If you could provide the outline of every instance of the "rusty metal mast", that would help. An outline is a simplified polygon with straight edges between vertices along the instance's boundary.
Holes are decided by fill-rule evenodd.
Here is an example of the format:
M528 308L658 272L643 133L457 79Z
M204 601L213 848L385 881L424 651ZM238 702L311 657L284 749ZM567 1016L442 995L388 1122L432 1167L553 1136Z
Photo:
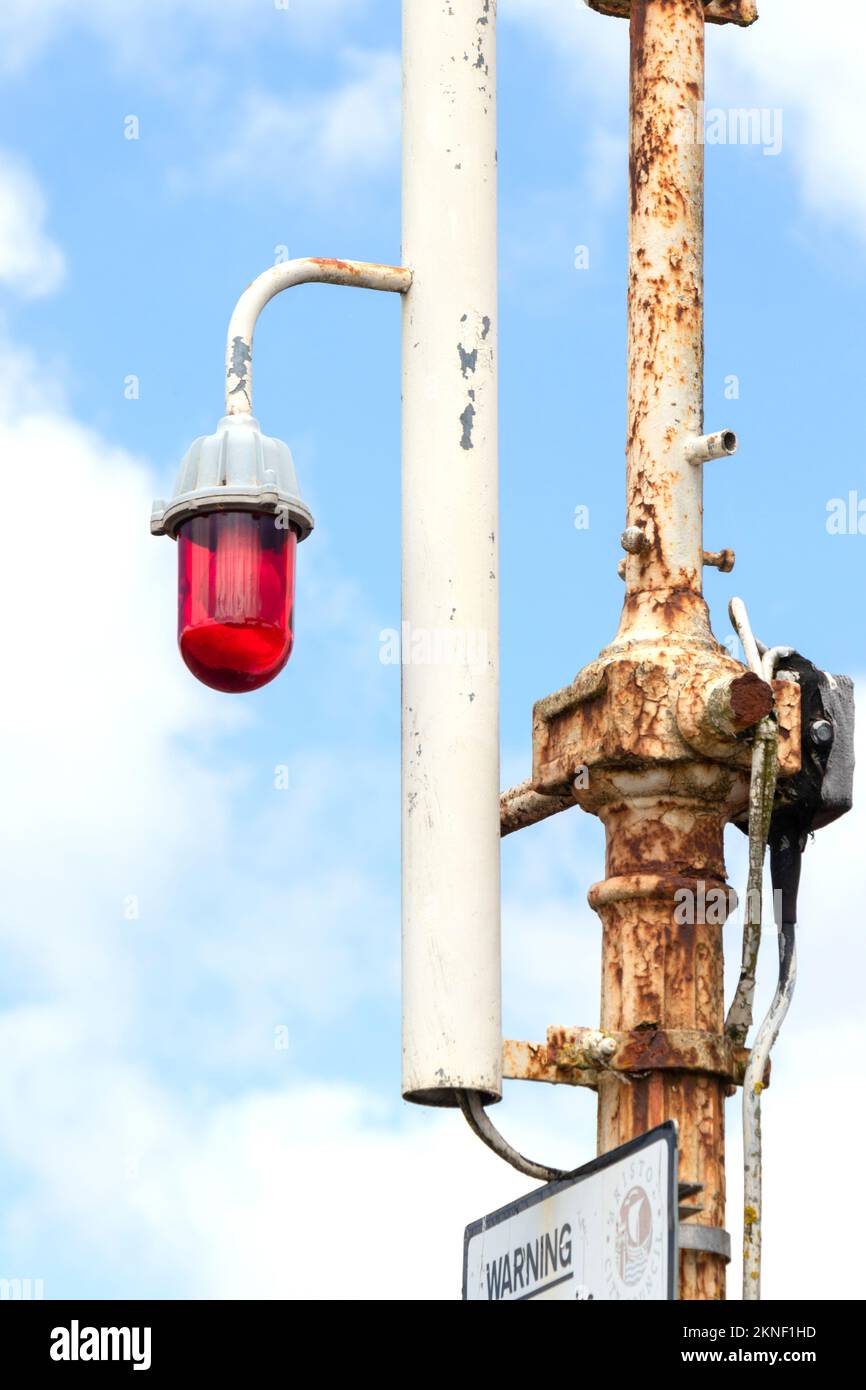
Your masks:
M602 1153L671 1118L678 1121L681 1181L701 1192L681 1256L681 1296L686 1299L723 1299L729 1246L725 1225L724 1102L742 1076L744 1053L724 1037L722 917L700 910L706 899L729 903L722 843L725 824L744 809L748 795L749 733L774 706L774 689L734 661L713 637L702 591L702 566L719 560L702 549L702 465L737 448L731 432L703 435L703 166L704 28L706 20L744 24L756 18L752 4L691 0L588 0L594 10L630 17L630 198L628 310L627 525L622 537L626 596L616 639L567 688L537 703L534 720L532 788L524 819L535 819L548 797L563 797L570 785L582 809L599 816L606 829L606 877L588 894L603 927L601 1029L608 1050L602 1066L596 1037L583 1030L551 1030L545 1050L506 1050L506 1074L589 1081L598 1090L598 1148ZM781 732L779 772L796 771L799 730L797 691L775 687ZM573 781L583 767L586 786Z
M772 692L741 669L713 639L702 591L702 464L715 454L733 450L733 438L703 435L703 187L704 7L702 0L634 0L630 5L592 3L599 11L630 12L630 219L629 223L626 595L620 626L613 644L579 676L563 711L561 695L536 707L536 787L560 757L564 737L575 761L590 768L589 788L576 796L585 809L599 815L606 829L606 878L589 892L603 925L601 1030L648 1037L644 1073L605 1071L598 1076L598 1146L601 1153L670 1118L678 1120L682 1181L701 1185L702 1211L693 1219L713 1233L702 1248L681 1254L681 1297L716 1300L725 1294L724 1100L730 1080L724 1040L722 924L676 920L677 890L693 892L696 905L711 888L725 889L723 827L747 797L748 777L739 760L738 736L772 708ZM734 19L743 7L729 4L727 17Z

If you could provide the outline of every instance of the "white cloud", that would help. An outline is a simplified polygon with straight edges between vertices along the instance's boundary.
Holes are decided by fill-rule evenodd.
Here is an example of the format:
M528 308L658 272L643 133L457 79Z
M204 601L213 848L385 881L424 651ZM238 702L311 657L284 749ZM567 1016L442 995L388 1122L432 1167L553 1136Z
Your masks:
M0 450L9 461L2 529L4 632L10 674L0 695L0 726L4 739L4 795L0 802L0 857L5 886L0 928L6 980L62 1006L109 1011L126 1042L135 1046L135 1017L153 1010L179 1035L199 1029L213 1058L267 1056L275 1024L334 1020L360 999L397 998L396 886L387 879L389 822L386 808L395 762L369 746L352 752L311 746L291 761L291 792L274 790L274 768L287 757L283 727L256 728L255 707L207 692L188 676L175 648L175 552L170 543L150 537L147 523L156 483L148 466L71 418L50 378L43 387L36 363L0 344ZM322 646L339 650L343 674L363 645L366 667L353 682L355 702L375 707L388 673L376 662L375 624L364 619L363 598L343 586L335 609L327 562L304 565L306 617ZM178 893L194 919L207 914L207 931L169 932ZM189 1015L187 999L203 992L220 1005ZM346 781L366 789L362 797L344 797Z
M864 1030L860 1020L850 1024L834 1017L833 1007L826 1007L820 1024L804 1027L797 996L773 1057L774 1076L762 1100L764 1211L762 1290L764 1298L779 1300L860 1300L866 1297L866 1282L858 1249L857 1216L847 1217L843 1209L837 1220L828 1214L823 1194L829 1188L846 1190L843 1176L850 1165L857 1171L866 1136L862 1105L862 1069L857 1063L864 1049ZM740 1096L728 1103L728 1223L735 1255L729 1270L729 1298L740 1298L741 1265L742 1159ZM797 993L805 993L802 969ZM815 947L821 949L817 923Z
M0 284L6 285L24 298L36 298L52 293L63 281L66 261L62 252L44 231L45 201L38 183L26 166L0 151Z
M744 31L733 26L709 26L707 48L707 107L781 108L783 115L783 160L794 171L803 205L819 226L831 220L866 238L866 148L862 139L862 48L866 33L866 17L860 0L835 0L832 23L817 23L814 0L761 0L759 23ZM628 26L624 21L600 16L579 5L562 5L559 0L501 0L502 18L520 24L531 38L553 46L563 60L556 78L564 100L592 100L595 132L604 130L604 120L622 122L627 106Z
M2 546L6 675L0 701L4 748L4 795L0 804L0 868L5 886L0 931L5 1007L0 1008L0 1165L9 1182L0 1216L4 1265L30 1266L38 1251L55 1268L53 1221L68 1234L66 1261L83 1280L92 1255L103 1295L128 1271L129 1240L141 1252L140 1277L149 1293L302 1289L310 1262L289 1255L317 1241L304 1186L319 1169L360 1201L340 1170L349 1151L371 1179L402 1160L401 1140L361 1092L300 1087L293 1069L300 1059L308 1077L317 1065L295 1036L309 1024L346 1027L351 1004L397 993L395 896L380 869L387 779L370 748L354 759L315 750L292 764L292 796L273 791L273 752L264 750L262 780L269 789L246 824L241 809L255 765L239 774L217 740L228 730L247 754L245 705L205 692L186 675L174 648L174 549L149 537L147 524L154 481L147 465L81 425L40 381L37 364L0 346L0 450L16 465L7 471ZM365 1207L358 1240L350 1245L347 1269L360 1279L376 1219ZM341 650L358 619L357 606L328 618ZM290 1052L274 1050L274 1025L290 1026ZM141 921L124 919L125 897L141 894ZM173 932L165 904L177 896L181 931ZM368 789L347 799L346 785Z
M5 0L0 11L0 70L21 75L54 45L71 35L82 34L98 40L121 67L150 68L150 76L162 76L184 57L198 59L211 52L234 48L241 32L245 42L264 39L276 43L324 44L332 40L335 28L364 13L370 0L267 0L123 0L91 0L85 5L76 0Z
M534 1186L488 1153L468 1131L457 1113L402 1111L364 1087L303 1082L304 1062L290 1068L288 1080L219 1100L196 1088L184 1092L156 1082L146 1069L113 1056L116 1043L100 1015L32 1007L0 1015L0 1126L6 1151L21 1174L3 1210L4 1277L43 1275L38 1259L62 1245L73 1286L85 1279L98 1296L444 1299L459 1297L461 1237L465 1224ZM845 1222L825 1222L812 1206L815 1179L832 1159L825 1117L847 1115L846 1153L857 1154L865 1138L862 1119L849 1103L860 1080L853 1061L862 1051L862 1028L798 1029L793 1018L764 1102L765 1184L764 1292L766 1298L857 1298L864 1293L856 1242ZM534 1107L507 1100L494 1117L510 1140L539 1160L564 1164L587 1159L593 1150L593 1095L539 1086L520 1088ZM728 1106L728 1221L736 1254L729 1272L729 1297L738 1298L740 1180L739 1099ZM48 1282L47 1296L64 1293Z
M762 0L760 22L744 34L726 33L716 49L710 49L709 102L721 105L737 101L748 107L780 108L783 114L783 157L793 162L805 208L820 223L830 219L866 238L866 153L862 139L863 102L861 53L866 34L866 16L859 0L837 0L832 7L832 22L816 23L815 7L807 0Z
M247 94L232 122L232 133L218 156L210 161L211 174L218 180L233 180L240 176L271 182L290 192L306 194L330 187L334 196L341 196L346 181L362 180L392 166L400 144L400 58L389 52L350 52L342 55L347 74L341 83L328 91L282 98L262 91Z
M601 16L588 10L580 0L572 4L563 4L558 0L500 0L499 13L501 20L522 25L528 41L554 46L568 61L556 74L556 87L569 101L577 94L590 95L610 110L627 99L628 25L624 21Z
M81 1008L121 1006L135 963L123 910L126 899L145 892L141 879L165 880L206 839L218 850L225 834L230 773L213 769L198 751L204 741L243 718L240 708L209 700L184 674L174 646L174 583L170 556L147 535L153 480L144 464L79 424L62 408L54 381L42 385L36 365L4 346L0 352L0 449L7 461L2 529L4 628L8 666L0 704L5 770L0 826L5 893L0 925L5 977L48 997L76 995Z
M3 1206L3 1277L40 1277L39 1254L63 1247L76 1284L85 1279L98 1295L190 1296L224 1298L436 1299L459 1298L464 1224L533 1187L480 1145L458 1114L405 1111L395 1122L395 1109L363 1088L289 1081L220 1102L157 1088L139 1068L112 1062L108 1040L80 1019L36 1008L0 1016L0 1050L9 1061L0 1072L0 1130L26 1182ZM536 1127L533 1139L549 1154L550 1134ZM62 1296L48 1278L45 1295Z

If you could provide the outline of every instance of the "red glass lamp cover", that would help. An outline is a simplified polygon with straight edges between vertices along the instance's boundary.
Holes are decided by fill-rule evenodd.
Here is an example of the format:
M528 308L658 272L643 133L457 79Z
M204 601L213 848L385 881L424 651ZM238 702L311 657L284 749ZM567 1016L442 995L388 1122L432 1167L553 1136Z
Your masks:
M292 651L296 532L280 522L280 515L223 510L192 517L178 529L178 640L184 663L201 682L216 690L232 693L256 690L271 681L284 667Z

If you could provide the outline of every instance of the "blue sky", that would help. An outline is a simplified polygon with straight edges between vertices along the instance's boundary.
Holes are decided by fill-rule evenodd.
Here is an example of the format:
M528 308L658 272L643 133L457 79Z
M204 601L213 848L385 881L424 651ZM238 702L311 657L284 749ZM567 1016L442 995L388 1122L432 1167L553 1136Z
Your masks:
M462 1226L527 1186L479 1146L457 1116L408 1111L399 1100L399 670L379 662L381 630L399 625L399 310L392 298L305 286L269 306L256 336L257 413L265 430L289 441L318 529L300 551L295 652L283 677L240 701L195 686L174 647L175 549L147 534L151 496L167 493L181 452L219 418L226 318L245 284L283 252L399 262L399 4L389 0L146 0L7 2L0 20L0 419L8 489L4 535L9 669L2 706L6 795L0 815L5 906L0 921L0 1277L43 1278L46 1296L459 1295ZM806 0L764 0L758 27L708 31L708 108L780 111L781 150L743 143L707 147L707 429L736 428L741 453L706 470L705 544L737 550L736 573L706 579L717 636L728 638L727 598L740 592L764 641L793 643L831 670L865 673L861 616L866 536L828 534L827 502L866 490L860 453L866 295L866 165L860 56L866 23L855 0L837 0L834 30L817 31ZM500 86L503 786L527 775L532 701L564 684L613 635L621 601L617 538L623 522L627 28L568 0L500 0ZM767 1296L852 1294L859 1268L842 1232L799 1205L827 1154L826 1117L861 1080L853 1062L865 1043L855 961L863 952L854 870L864 825L857 811L807 851L801 980L767 1100ZM596 1022L600 935L584 895L603 867L600 827L576 811L504 844L505 1032L540 1039L548 1024ZM515 1143L552 1162L576 1164L594 1152L593 1097L512 1085L498 1119ZM737 1239L737 1108L732 1102L729 1224ZM343 1252L341 1287L328 1284L334 1242ZM760 987L772 988L774 946L767 941ZM731 877L742 881L742 846L731 838ZM589 248L589 269L575 269L575 247ZM574 528L577 506L589 507L589 529ZM328 1215L308 1198L325 1183Z

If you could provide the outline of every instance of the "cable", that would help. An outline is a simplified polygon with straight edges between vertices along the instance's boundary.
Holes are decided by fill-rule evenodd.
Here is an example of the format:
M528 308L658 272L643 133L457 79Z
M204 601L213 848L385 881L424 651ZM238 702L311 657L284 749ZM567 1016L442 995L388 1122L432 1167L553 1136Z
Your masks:
M743 1282L743 1301L760 1300L762 1209L761 1095L767 1061L788 1011L796 983L796 907L802 852L801 832L793 816L773 826L770 843L772 880L774 891L774 913L779 935L779 976L772 1003L758 1031L746 1070L743 1088L744 1196Z
M749 859L740 974L735 992L725 1022L725 1034L735 1045L743 1046L752 1024L757 965L761 936L763 870L766 845L774 803L778 763L778 727L775 715L771 714L759 722L755 732L751 766L749 801ZM734 597L729 606L730 617L744 648L748 664L753 672L768 682L773 679L778 661L792 652L790 648L767 649L754 638L744 601Z
M743 1085L744 1196L742 1300L760 1301L762 1210L762 1165L761 1098L768 1059L789 1008L796 981L796 908L803 840L795 815L774 814L778 758L778 728L775 716L770 714L757 727L753 749L749 801L749 867L741 969L737 988L726 1019L726 1035L736 1044L743 1046L752 1023L757 963L761 937L763 894L763 870L766 846L769 838L772 886L774 890L774 919L778 928L779 972L774 998L760 1026L746 1068ZM732 599L729 612L752 671L771 683L780 661L795 654L791 647L767 648L754 637L743 601Z
M476 1091L461 1090L456 1093L460 1108L471 1129L489 1148L513 1167L528 1176L547 1182L569 1178L573 1173L538 1164L526 1158L513 1148L508 1143L491 1122L483 1106L480 1093Z
M753 635L744 601L737 597L733 597L729 604L729 615L738 637L743 647L746 659L746 663L752 671L760 676L762 672L761 654L758 643Z

